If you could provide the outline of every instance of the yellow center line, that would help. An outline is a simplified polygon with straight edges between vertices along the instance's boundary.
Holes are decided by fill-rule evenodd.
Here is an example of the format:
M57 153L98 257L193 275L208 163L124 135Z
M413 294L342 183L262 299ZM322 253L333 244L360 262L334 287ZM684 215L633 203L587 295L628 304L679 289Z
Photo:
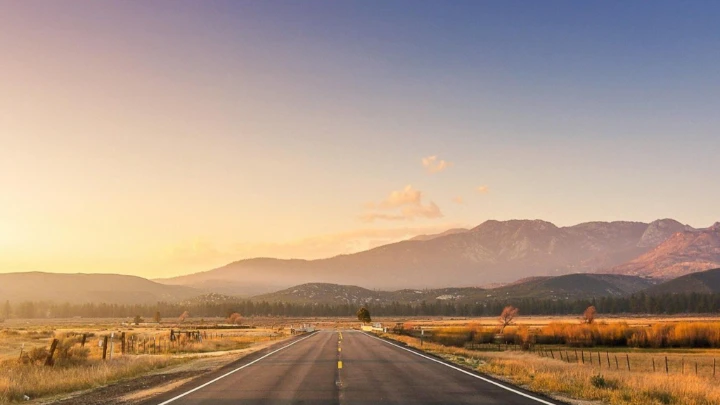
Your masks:
M338 369L342 369L343 367L342 361L339 360L338 363Z

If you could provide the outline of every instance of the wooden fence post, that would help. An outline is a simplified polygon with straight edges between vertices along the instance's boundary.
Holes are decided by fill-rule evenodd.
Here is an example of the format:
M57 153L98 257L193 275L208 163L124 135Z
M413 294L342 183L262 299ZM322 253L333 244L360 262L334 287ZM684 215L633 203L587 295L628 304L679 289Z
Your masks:
M696 376L698 373L698 364L696 360L695 365Z
M666 355L665 357L665 362L666 374L669 374L668 360Z
M616 353L614 356L615 357L616 369L617 370L619 370L619 365L617 355Z
M606 355L608 368L612 367L611 366L610 363L609 352L606 351Z
M81 343L81 347L84 347L86 342L87 334L83 333Z
M600 367L601 369L602 365L600 354L598 350L597 354L599 367Z
M581 349L581 354L582 364L585 364L584 353L583 349L582 351Z
M103 340L103 345L102 360L106 360L107 351L108 341L108 336L105 336Z
M124 355L126 350L126 337L125 332L122 332L121 335L121 354Z
M51 344L50 351L45 363L45 366L51 366L54 364L53 357L59 342L58 339L53 339L52 343Z
M652 358L652 364L653 372L657 371L656 370L654 360L654 358Z
M630 367L629 356L626 352L626 356L628 371L630 371Z
M681 364L681 374L685 375L684 374L684 357L682 357Z
M716 360L717 359L713 358L713 377L715 377L716 365Z

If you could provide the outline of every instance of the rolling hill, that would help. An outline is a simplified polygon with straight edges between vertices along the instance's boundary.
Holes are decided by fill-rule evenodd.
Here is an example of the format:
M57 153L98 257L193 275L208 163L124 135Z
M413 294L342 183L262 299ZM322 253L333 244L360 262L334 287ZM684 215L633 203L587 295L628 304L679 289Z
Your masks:
M655 284L653 280L631 276L608 274L585 274L579 273L553 277L536 277L487 291L497 298L541 298L564 299L577 299L591 297L614 296L624 296L641 291Z
M14 302L25 301L43 301L76 303L97 302L125 304L147 304L162 301L177 301L190 298L201 294L198 290L189 287L181 286L164 285L139 277L123 275L105 274L63 274L36 272L16 273L0 274L0 302L7 300Z
M654 285L653 281L637 277L617 275L597 274L572 274L554 277L535 277L495 289L484 289L471 287L415 290L409 289L394 291L375 291L356 286L324 283L307 283L272 293L256 296L251 299L258 301L312 304L389 304L395 302L406 304L417 304L423 301L429 302L439 300L471 304L497 300L528 298L545 298L565 300L607 296L625 296L642 290Z
M551 223L539 220L496 221L487 221L472 229L381 246L367 251L320 260L285 260L266 258L241 260L213 270L156 281L167 284L191 286L199 289L233 295L255 295L310 282L321 282L345 285L363 285L369 288L383 290L441 288L449 285L462 286L476 286L491 283L505 283L531 276L552 276L575 273L599 272L629 261L649 251L651 247L641 246L650 240L661 239L665 226L635 222L591 222L568 227L558 227ZM654 238L642 238L651 227L662 230L650 232Z
M326 283L308 283L275 292L252 297L253 300L260 301L310 304L321 303L344 304L361 304L369 302L386 302L380 297L386 292L378 292L352 285L342 285Z
M651 295L685 293L698 293L703 294L716 293L720 293L720 268L694 273L679 277L647 289L646 293Z

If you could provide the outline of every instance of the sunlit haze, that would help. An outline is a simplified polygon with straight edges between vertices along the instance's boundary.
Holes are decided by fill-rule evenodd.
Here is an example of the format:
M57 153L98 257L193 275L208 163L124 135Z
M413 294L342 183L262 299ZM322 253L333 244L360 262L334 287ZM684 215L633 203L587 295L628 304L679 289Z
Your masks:
M720 221L718 175L720 103L719 3L681 2L472 2L400 1L208 1L0 1L0 271L124 273L154 278L207 270L237 260L254 257L317 258L355 252L419 235L475 226L488 219L542 219L563 226L590 221L675 219L699 228Z

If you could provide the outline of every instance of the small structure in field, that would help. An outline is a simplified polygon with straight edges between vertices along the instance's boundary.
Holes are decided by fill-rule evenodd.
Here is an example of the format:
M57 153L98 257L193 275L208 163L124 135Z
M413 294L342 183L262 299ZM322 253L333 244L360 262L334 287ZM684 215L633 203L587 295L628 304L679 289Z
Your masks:
M300 326L296 327L292 325L291 326L290 330L292 335L314 332L316 328L312 325L308 324L303 324Z
M373 323L369 325L367 324L361 324L361 330L365 331L376 332L387 332L386 328L383 328L383 327L381 323Z

